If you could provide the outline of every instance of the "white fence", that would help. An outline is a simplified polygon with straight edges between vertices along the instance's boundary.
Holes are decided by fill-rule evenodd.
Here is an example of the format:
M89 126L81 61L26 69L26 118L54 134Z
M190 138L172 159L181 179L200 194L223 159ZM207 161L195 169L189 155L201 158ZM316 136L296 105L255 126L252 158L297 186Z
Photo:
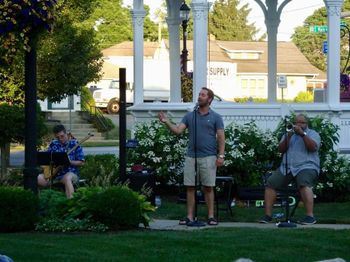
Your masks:
M222 115L226 126L233 122L240 124L247 123L254 120L260 129L267 130L265 129L275 130L281 119L292 112L299 113L306 113L309 117L322 116L328 119L340 128L339 133L340 137L339 142L336 146L336 150L338 150L342 153L350 153L350 103L341 103L340 108L332 108L327 104L323 103L303 104L264 104L248 103L244 104L238 103L216 102L211 106L214 110ZM193 110L194 103L143 103L132 106L128 110L132 113L135 118L135 122L145 121L149 121L157 118L158 112L163 111L175 122L180 122L186 112Z

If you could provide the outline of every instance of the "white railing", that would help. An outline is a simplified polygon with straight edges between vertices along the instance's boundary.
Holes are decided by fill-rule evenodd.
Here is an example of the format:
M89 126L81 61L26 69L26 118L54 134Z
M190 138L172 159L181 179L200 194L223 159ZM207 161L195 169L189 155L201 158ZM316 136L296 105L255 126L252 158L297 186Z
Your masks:
M327 104L323 103L303 104L296 103L292 104L269 104L247 103L245 104L237 103L215 102L212 106L214 110L222 115L226 126L234 121L238 124L243 124L254 120L259 128L266 130L266 129L275 130L281 119L292 112L299 113L304 113L311 117L318 116L322 116L340 127L339 133L340 137L339 142L336 146L336 149L343 153L350 153L350 103L341 103L340 108L332 108ZM145 103L134 105L128 109L134 117L136 122L145 121L149 121L157 118L158 112L163 111L175 122L180 122L185 113L193 110L194 103L161 103Z

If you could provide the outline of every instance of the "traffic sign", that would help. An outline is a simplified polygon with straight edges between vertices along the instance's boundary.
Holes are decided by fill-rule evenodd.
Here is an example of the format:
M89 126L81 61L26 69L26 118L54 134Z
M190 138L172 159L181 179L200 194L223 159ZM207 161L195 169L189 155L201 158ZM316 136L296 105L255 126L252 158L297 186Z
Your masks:
M327 33L328 31L328 26L326 25L316 26L317 25L313 26L310 26L309 29L310 32L319 33Z
M326 54L328 53L328 42L327 41L323 41L323 53Z
M287 76L285 75L281 75L279 76L278 77L278 87L281 88L287 88Z
M309 27L309 32L320 33L327 33L328 31L328 26L326 25L314 25ZM342 21L341 20L340 27L345 27L347 26L346 22Z

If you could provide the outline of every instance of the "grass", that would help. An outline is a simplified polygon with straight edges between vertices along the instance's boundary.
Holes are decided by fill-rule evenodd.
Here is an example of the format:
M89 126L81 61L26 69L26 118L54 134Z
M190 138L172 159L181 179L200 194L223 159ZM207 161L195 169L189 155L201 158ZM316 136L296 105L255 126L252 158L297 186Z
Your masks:
M289 229L275 228L266 229L252 228L206 228L200 230L188 231L155 231L147 229L143 229L105 233L63 233L59 234L30 232L22 233L0 234L0 254L5 254L16 261L140 261L232 261L242 257L249 258L255 261L285 261L289 262L310 261L316 261L339 257L350 262L350 254L348 250L350 243L350 230L336 230L308 228ZM319 223L350 223L350 203L316 203L315 210ZM177 196L162 196L162 204L152 216L156 218L169 219L177 219L185 214L185 203L177 203ZM220 211L220 221L254 221L263 214L263 210L252 205L248 207L241 203L233 208L233 218L226 211ZM206 212L205 205L199 204L198 209L199 218L204 220ZM303 207L297 207L296 217L302 216L304 212ZM276 212L281 212L277 207Z
M232 261L241 257L249 258L255 261L315 261L332 258L339 257L349 261L350 257L348 250L350 239L349 230L297 229L298 230L282 229L219 228L190 231L156 231L146 230L124 231L115 233L103 234L88 233L84 234L53 234L31 233L0 234L0 252L17 261L111 261L218 261Z
M322 224L350 224L350 203L315 203L314 212L318 222ZM232 208L233 218L228 211L220 209L225 208L224 204L220 204L219 216L219 220L223 222L256 222L264 213L263 208L255 207L253 202L247 207L247 202L237 202L236 206ZM168 197L162 197L162 204L152 216L158 219L178 219L186 215L186 208L184 203L182 204L177 203L176 198L167 196ZM198 206L198 218L202 220L206 220L206 207L203 203ZM300 220L304 215L304 209L301 202L297 208L293 219ZM275 206L274 210L274 214L280 213L284 213L284 209Z

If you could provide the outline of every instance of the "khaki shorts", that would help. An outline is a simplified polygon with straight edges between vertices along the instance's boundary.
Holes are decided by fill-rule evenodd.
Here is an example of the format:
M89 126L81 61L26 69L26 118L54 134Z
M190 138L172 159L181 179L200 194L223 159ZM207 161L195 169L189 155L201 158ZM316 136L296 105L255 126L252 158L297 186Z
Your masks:
M306 169L301 171L295 177L290 173L286 176L285 176L278 170L272 173L272 175L268 178L267 182L267 186L274 189L282 189L284 188L294 180L295 180L298 189L305 186L308 187L313 188L316 183L318 177L317 172L316 170L310 169Z
M215 156L207 156L209 157L205 157L197 158L197 184L199 181L202 186L213 187L215 186L216 176L216 170L217 168L216 163L217 157ZM184 185L187 186L195 186L195 158L187 157L185 158L184 173Z
M73 183L77 183L79 180L79 179L78 175L72 172L68 172L63 176L60 176L60 177L53 179L56 181L62 182L60 181L62 180L64 176L68 175L70 175L72 177L72 181Z

